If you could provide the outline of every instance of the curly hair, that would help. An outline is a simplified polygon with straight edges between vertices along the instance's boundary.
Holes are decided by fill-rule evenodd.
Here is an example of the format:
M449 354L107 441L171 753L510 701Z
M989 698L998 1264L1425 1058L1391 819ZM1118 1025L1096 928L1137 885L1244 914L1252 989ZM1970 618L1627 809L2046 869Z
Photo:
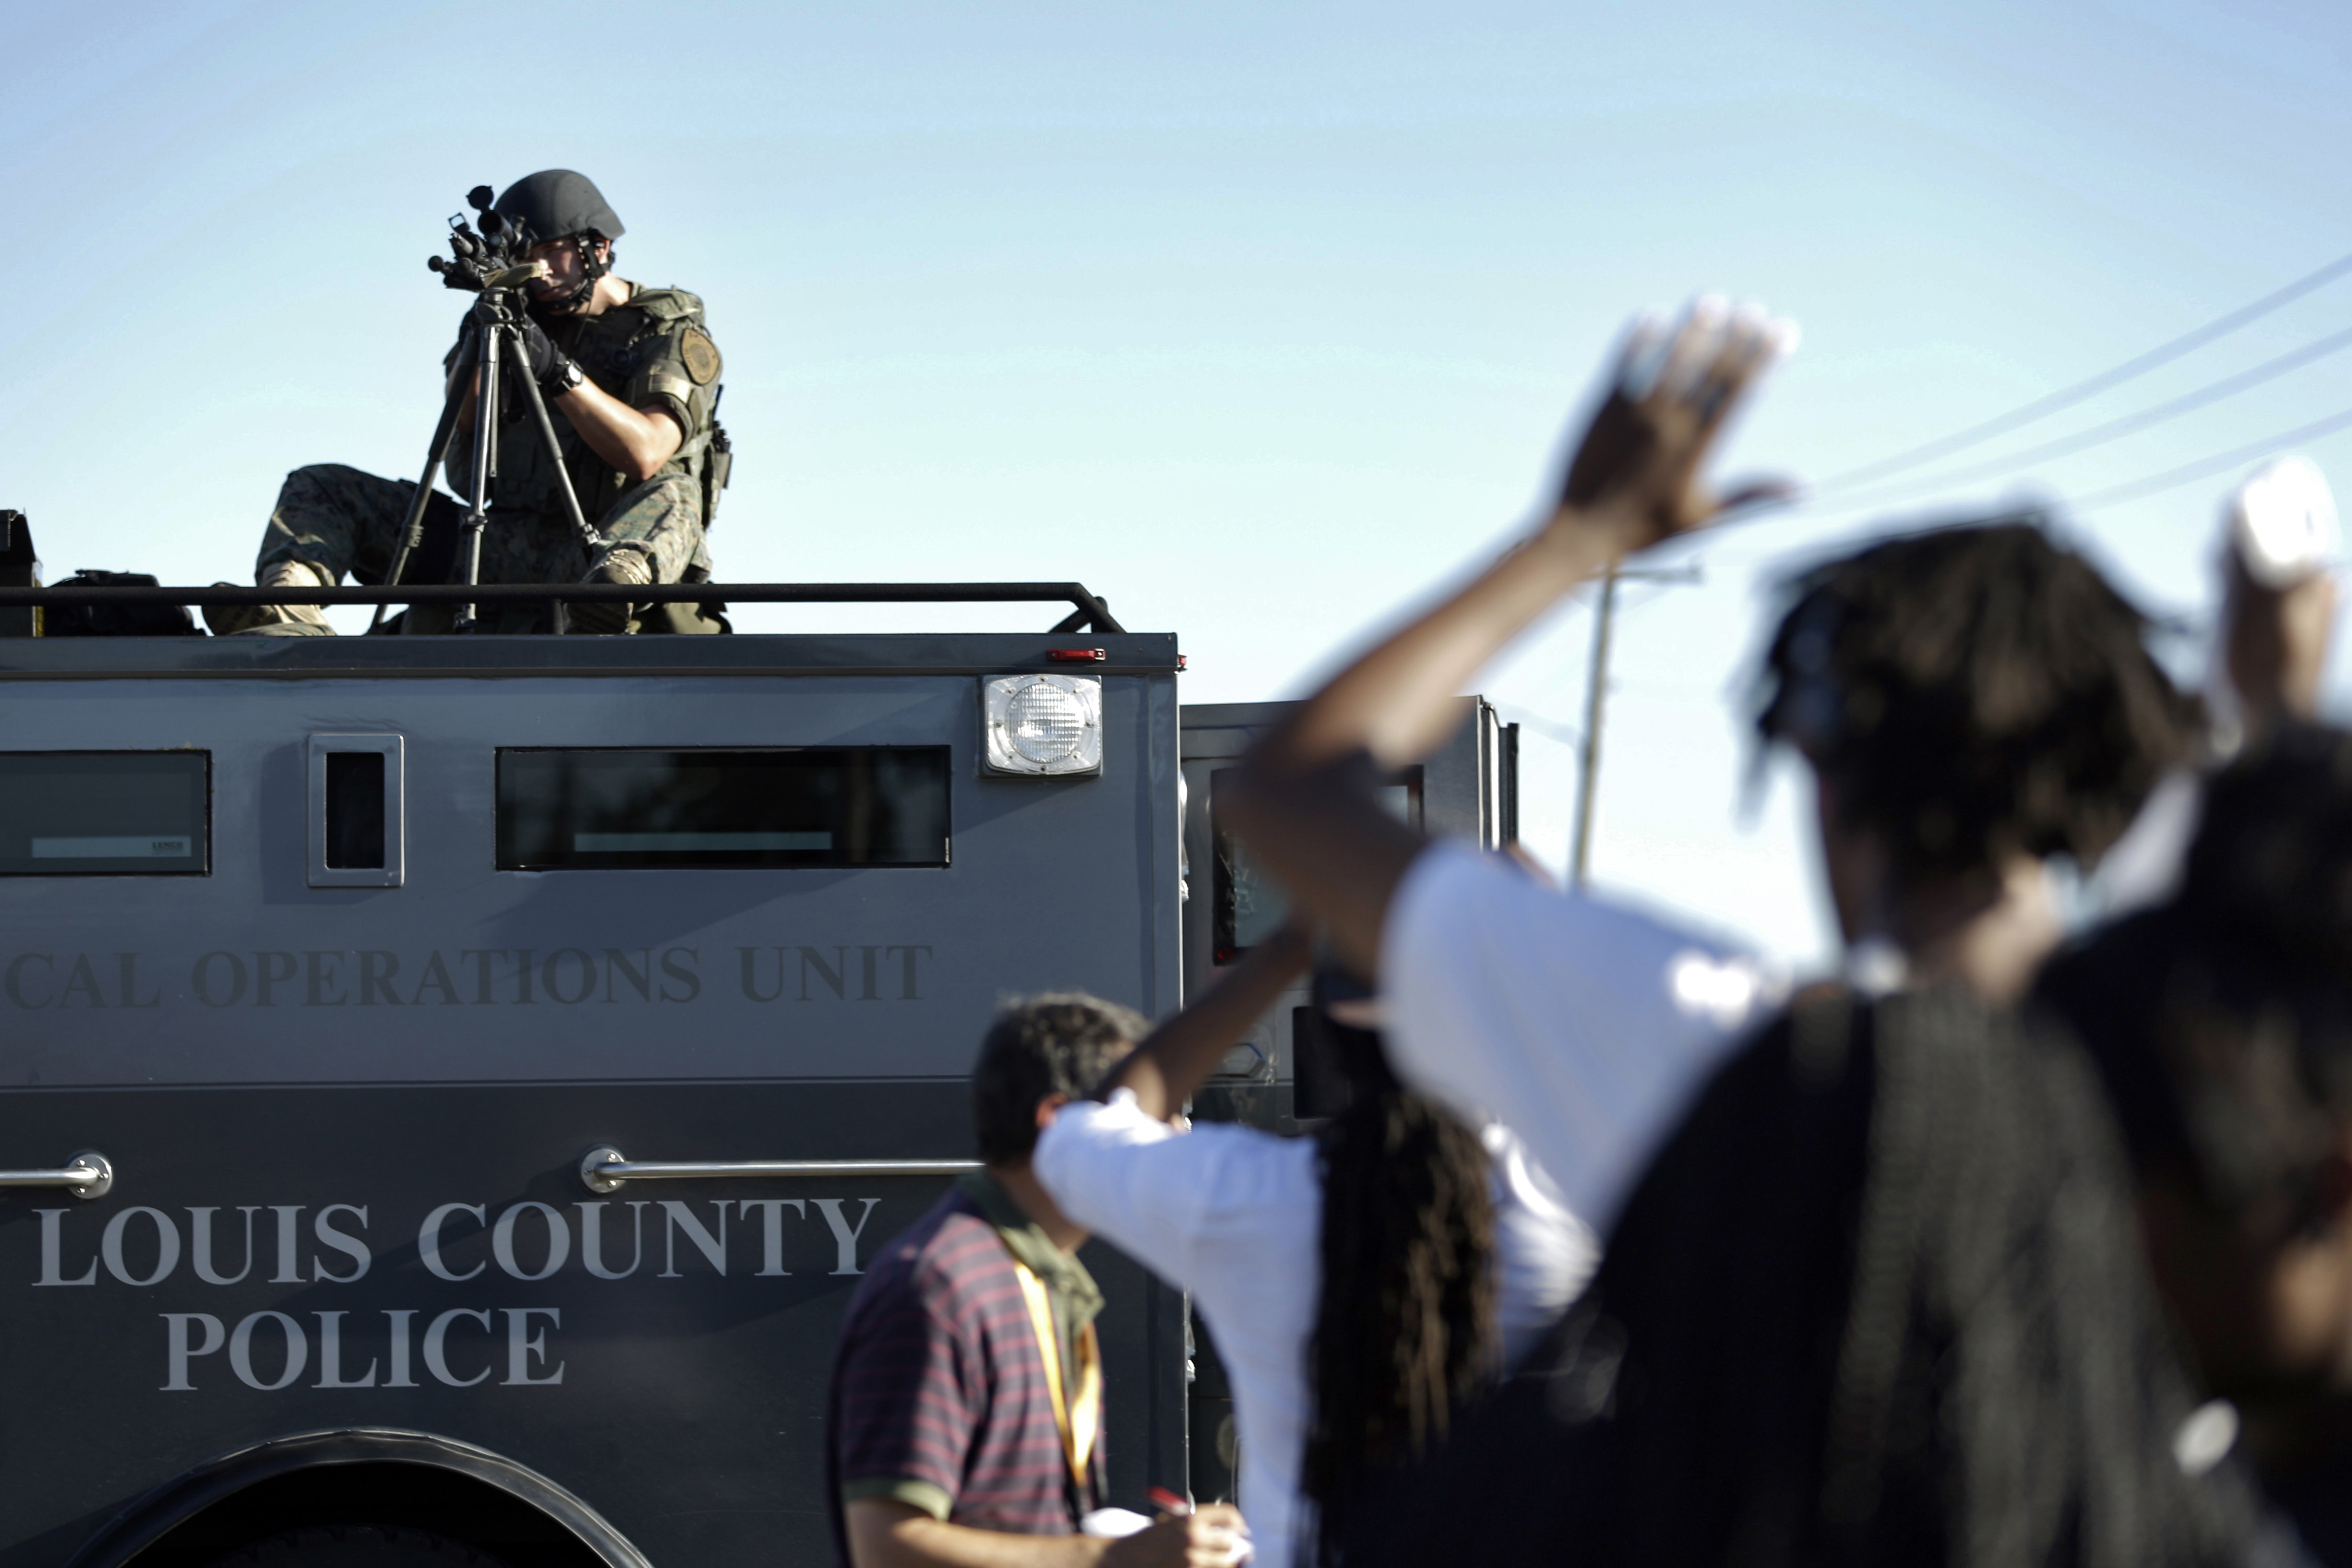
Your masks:
M1001 1007L985 1036L970 1082L980 1158L992 1165L1026 1160L1037 1141L1036 1108L1043 1099L1056 1092L1076 1100L1087 1094L1110 1066L1148 1032L1148 1023L1135 1010L1079 992L1054 992L1009 1002Z
M1322 1285L1308 1356L1312 1406L1300 1471L1301 1490L1315 1505L1313 1563L1328 1565L1341 1561L1373 1476L1418 1454L1446 1431L1452 1411L1497 1370L1492 1343L1495 1236L1488 1156L1477 1134L1434 1101L1402 1086L1390 1070L1376 1034L1325 1022L1323 1037L1349 1093L1348 1102L1318 1136L1324 1199L1320 1242Z
M2012 855L2068 856L2088 870L2126 829L2164 770L2193 755L2202 718L2200 704L2178 688L2147 650L2148 621L2084 558L2052 542L2042 516L2026 513L1892 539L1800 574L1786 589L1793 601L1769 644L1756 685L1756 727L1763 741L1789 740L1834 785L1844 821L1883 837L1897 876L1907 883L1987 869Z

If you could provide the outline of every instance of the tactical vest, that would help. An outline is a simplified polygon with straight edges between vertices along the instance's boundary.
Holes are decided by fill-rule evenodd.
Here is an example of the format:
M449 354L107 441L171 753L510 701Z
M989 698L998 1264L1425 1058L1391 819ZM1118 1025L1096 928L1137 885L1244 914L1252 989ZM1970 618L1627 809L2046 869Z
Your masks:
M709 527L732 455L715 417L723 362L704 327L704 308L698 297L682 290L635 287L629 301L587 319L557 321L546 328L551 340L600 389L634 408L661 408L677 422L684 435L680 446L655 477L684 475L693 480L701 499L704 527ZM521 423L528 410L518 401L506 404L508 422L499 437L499 471L491 491L494 510L524 511L559 519L565 512L552 468L537 437ZM610 465L557 413L554 422L568 473L585 518L595 525L636 482ZM463 467L453 461L452 486L463 488Z

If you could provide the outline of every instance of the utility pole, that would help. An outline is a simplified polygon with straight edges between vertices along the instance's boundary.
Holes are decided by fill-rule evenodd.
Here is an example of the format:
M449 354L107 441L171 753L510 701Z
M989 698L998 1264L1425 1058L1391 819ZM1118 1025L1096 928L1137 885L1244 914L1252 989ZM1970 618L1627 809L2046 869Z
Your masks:
M1580 771L1580 781L1571 862L1571 883L1580 888L1586 885L1601 756L1601 740L1607 682L1607 666L1611 644L1619 569L1612 563L1601 580L1596 612L1586 700Z
M1572 885L1581 887L1587 883L1601 754L1601 748L1617 588L1621 581L1636 580L1685 584L1701 581L1700 567L1694 563L1686 567L1659 570L1627 570L1612 566L1601 580L1589 673L1580 768L1580 780L1571 857Z

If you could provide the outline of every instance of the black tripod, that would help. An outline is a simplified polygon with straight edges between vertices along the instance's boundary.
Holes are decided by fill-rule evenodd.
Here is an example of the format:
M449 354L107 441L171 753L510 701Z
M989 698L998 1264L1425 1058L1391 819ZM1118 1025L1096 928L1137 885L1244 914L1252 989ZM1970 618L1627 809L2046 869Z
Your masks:
M421 546L435 474L448 456L464 402L480 371L467 508L461 522L461 584L478 585L482 536L488 520L490 482L496 476L504 371L512 369L551 461L572 526L593 558L605 541L583 517L564 463L561 445L539 387L529 371L520 314L524 286L545 270L544 263L532 262L492 273L484 281L481 297L468 315L446 386L444 408L434 433L426 465L418 483L385 586L398 585L412 553ZM478 631L476 605L470 599L459 606L452 630L461 634ZM565 630L563 606L553 603L555 632ZM382 622L386 606L378 604L369 630L374 632Z

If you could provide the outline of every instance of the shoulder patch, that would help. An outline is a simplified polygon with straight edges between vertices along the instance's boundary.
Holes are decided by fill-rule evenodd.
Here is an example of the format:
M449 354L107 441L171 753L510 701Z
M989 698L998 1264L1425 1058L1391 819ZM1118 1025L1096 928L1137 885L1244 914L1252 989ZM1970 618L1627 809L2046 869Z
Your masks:
M697 385L708 384L717 376L720 367L720 357L710 339L698 329L689 328L680 336L679 351L684 367Z

